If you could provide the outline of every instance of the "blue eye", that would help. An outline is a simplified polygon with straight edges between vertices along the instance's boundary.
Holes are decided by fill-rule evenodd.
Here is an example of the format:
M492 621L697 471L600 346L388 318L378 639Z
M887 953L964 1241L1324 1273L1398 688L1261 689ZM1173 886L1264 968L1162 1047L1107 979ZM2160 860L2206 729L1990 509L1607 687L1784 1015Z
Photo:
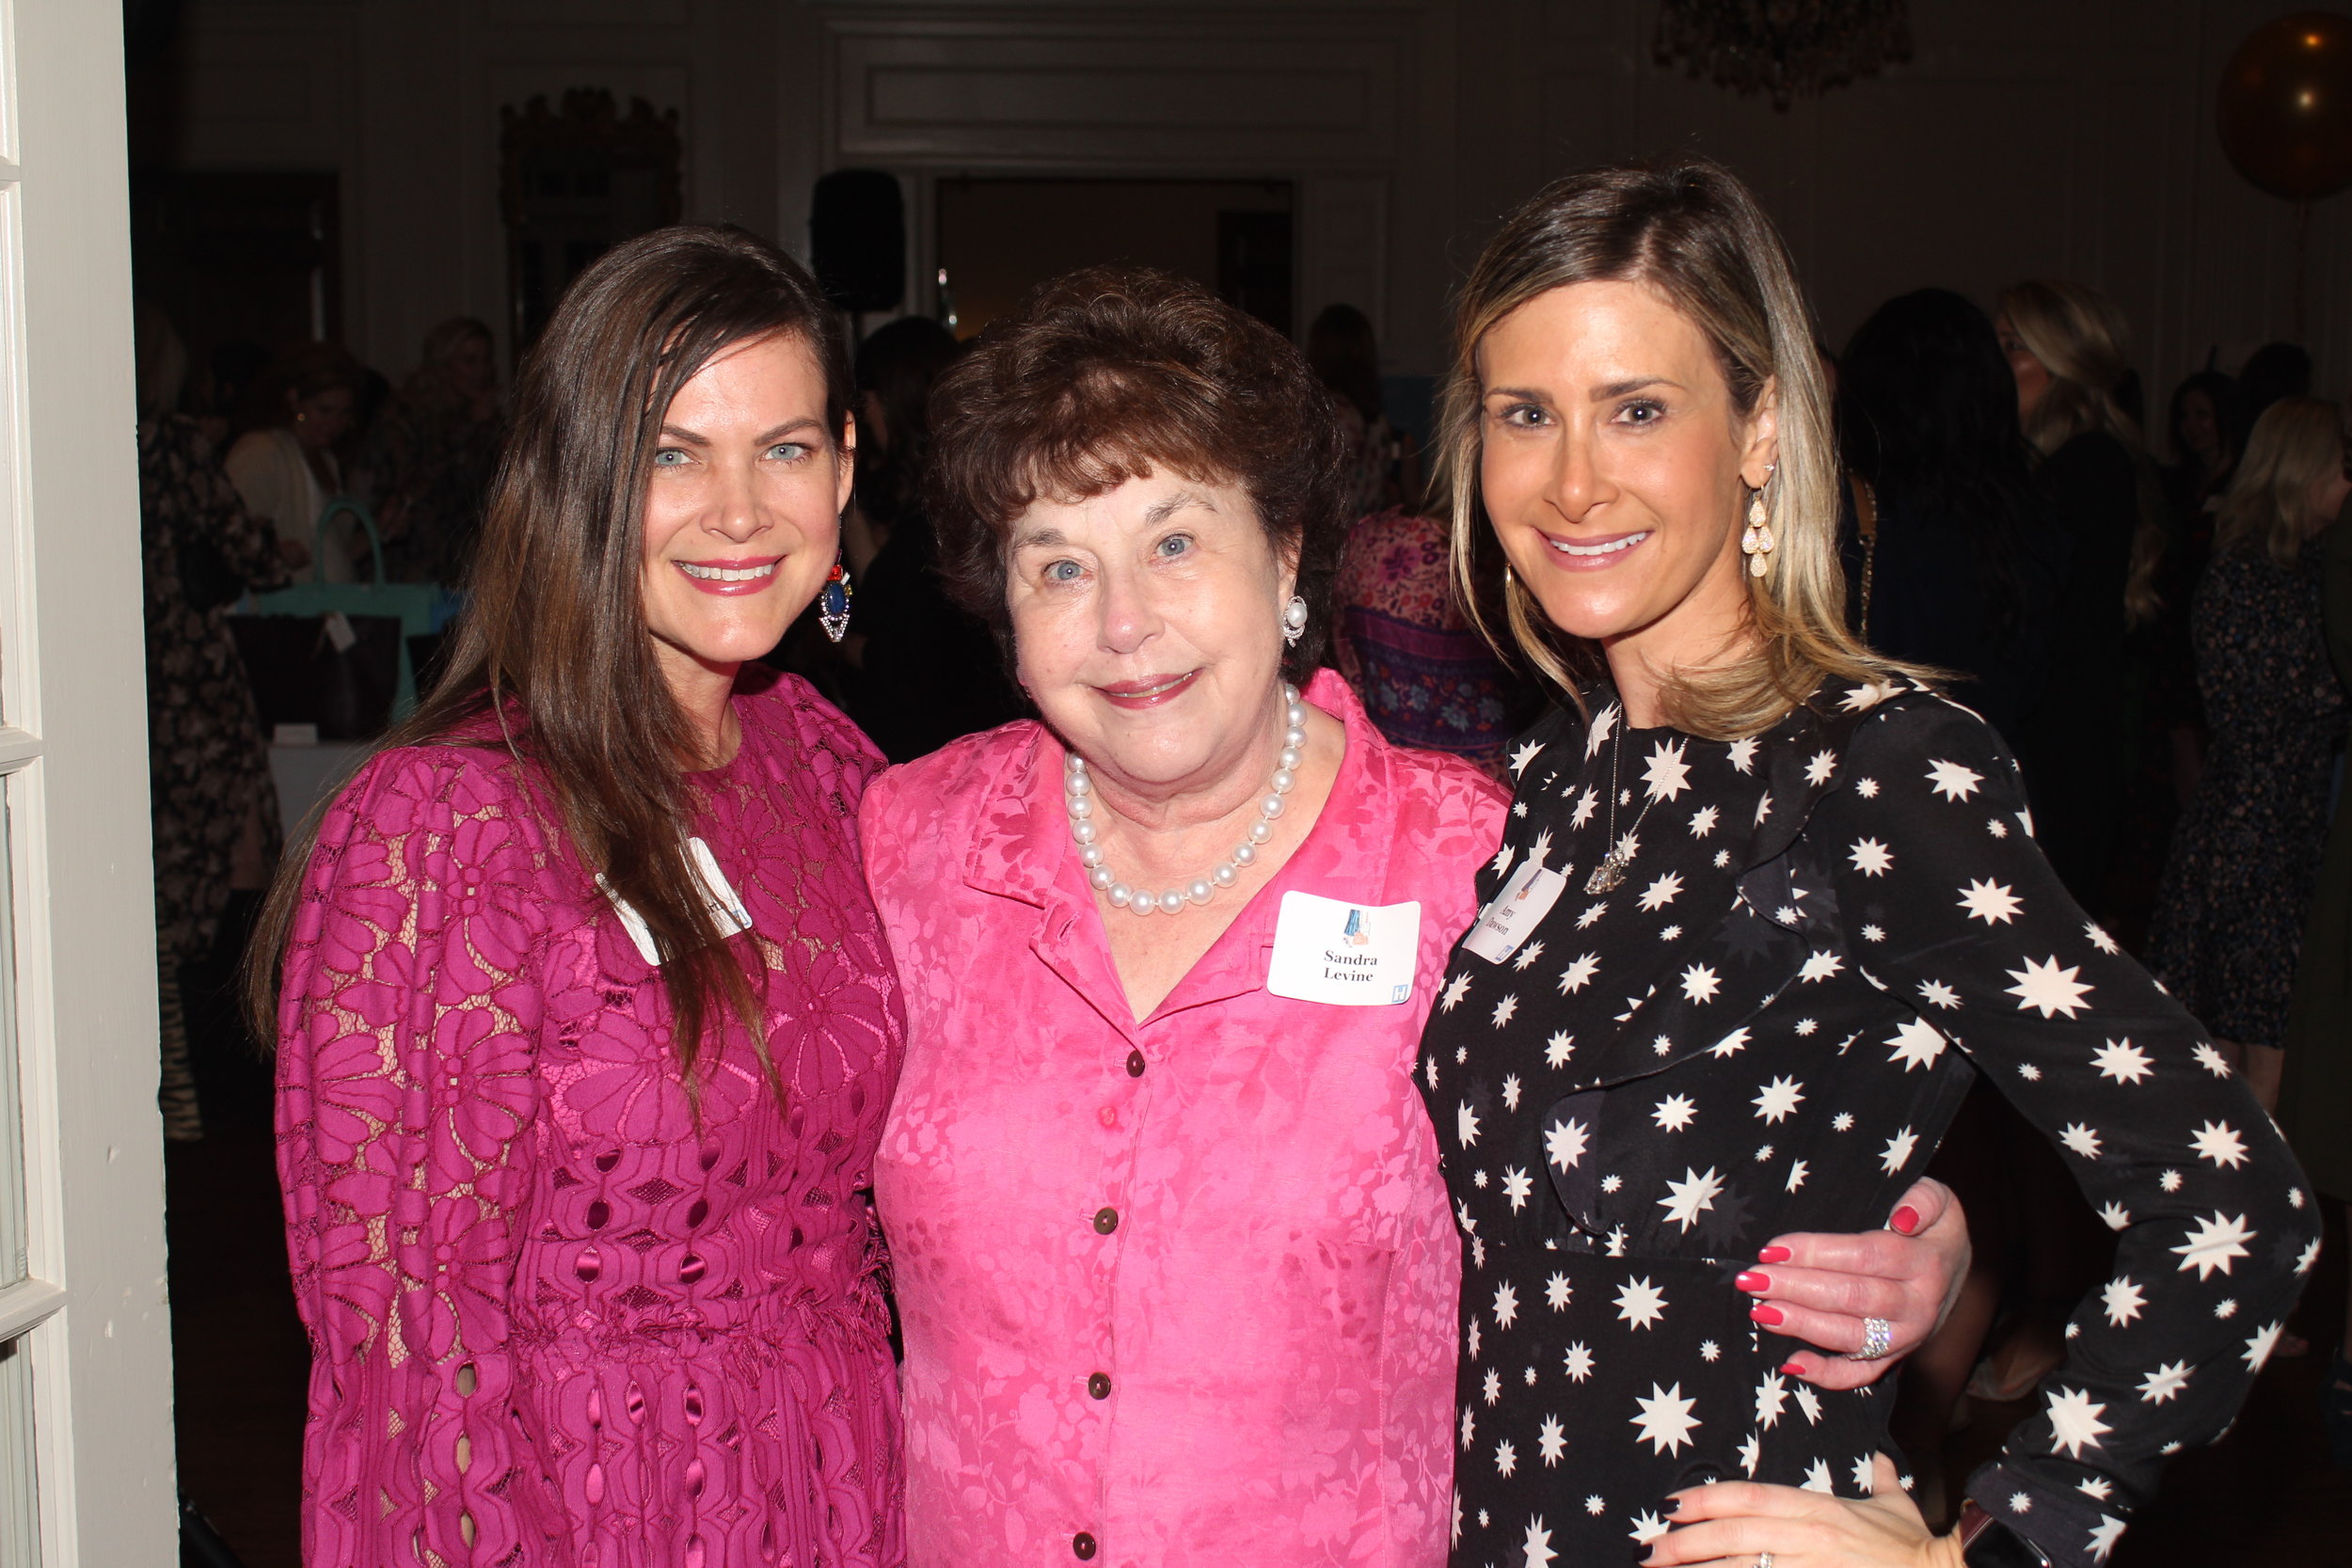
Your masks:
M658 450L653 458L653 465L659 467L673 467L681 466L688 461L688 454L680 449L671 448L662 448Z
M1077 580L1083 572L1076 562L1064 560L1052 562L1045 569L1044 576L1048 581L1064 583Z
M1172 535L1159 543L1155 552L1165 558L1176 556L1188 550L1192 543L1186 535Z
M793 462L807 454L810 449L804 444L796 442L783 442L769 450L769 455L786 462Z

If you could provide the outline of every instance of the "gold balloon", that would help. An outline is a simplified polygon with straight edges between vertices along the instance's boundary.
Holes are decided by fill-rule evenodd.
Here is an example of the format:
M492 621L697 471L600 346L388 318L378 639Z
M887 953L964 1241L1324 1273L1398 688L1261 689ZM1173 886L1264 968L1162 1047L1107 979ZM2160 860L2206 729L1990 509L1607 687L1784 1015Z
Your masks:
M2241 43L2223 71L2218 97L2217 124L2222 147L2235 168L2256 187L2296 202L2314 201L2352 183L2352 17L2311 9L2285 16L2257 28Z

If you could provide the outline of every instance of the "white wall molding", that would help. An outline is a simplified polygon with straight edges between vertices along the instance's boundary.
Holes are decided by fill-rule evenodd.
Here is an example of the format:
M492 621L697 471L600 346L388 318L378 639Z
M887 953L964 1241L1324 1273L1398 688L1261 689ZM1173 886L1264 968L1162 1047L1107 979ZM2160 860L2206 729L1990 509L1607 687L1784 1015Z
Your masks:
M424 326L454 308L499 315L505 257L496 207L496 108L518 92L596 84L680 108L688 132L689 214L746 221L804 253L807 189L829 167L883 166L905 182L914 276L930 264L930 182L958 173L1290 179L1301 194L1300 308L1347 296L1375 313L1395 369L1433 371L1444 356L1444 296L1499 215L1554 174L1609 158L1691 145L1724 157L1755 182L1788 235L1833 344L1890 293L1933 281L1988 299L2000 283L2029 275L2075 276L2112 292L2133 318L2153 395L2221 346L2226 358L2292 328L2293 213L2238 181L2213 142L2213 94L2222 60L2277 0L1985 0L1914 7L1914 60L1781 114L1658 65L1649 55L1655 4L1611 8L1565 0L190 0L188 162L208 167L337 167L345 179L347 321L355 348L397 375ZM2352 268L2352 195L2319 206L2311 230L2309 333L2327 388L2352 385L2352 303L2334 283Z

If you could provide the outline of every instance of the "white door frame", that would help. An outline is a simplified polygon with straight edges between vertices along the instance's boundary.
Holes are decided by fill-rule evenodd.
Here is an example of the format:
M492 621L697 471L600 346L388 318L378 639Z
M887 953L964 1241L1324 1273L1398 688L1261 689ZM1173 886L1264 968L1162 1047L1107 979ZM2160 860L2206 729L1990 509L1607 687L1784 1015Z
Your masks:
M176 1517L157 1082L155 986L120 9L85 0L0 0L0 784L7 791L29 1279L0 1293L0 1339L21 1337L33 1372L33 1451L42 1568L160 1568L176 1561ZM0 1468L21 1474L25 1455L0 1448Z

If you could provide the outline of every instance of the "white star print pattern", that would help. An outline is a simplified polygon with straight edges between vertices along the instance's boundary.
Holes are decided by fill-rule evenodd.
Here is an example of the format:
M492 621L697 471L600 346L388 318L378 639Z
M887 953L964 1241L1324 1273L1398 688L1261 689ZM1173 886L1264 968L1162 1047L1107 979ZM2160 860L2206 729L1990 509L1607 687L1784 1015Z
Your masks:
M2185 1362L2174 1361L2163 1364L2148 1374L2141 1382L2139 1390L2143 1402L2159 1404L2176 1397L2189 1381L2189 1371Z
M1756 1108L1756 1115L1769 1124L1778 1123L1792 1113L1804 1099L1802 1084L1785 1076L1775 1078L1759 1092L1751 1102Z
M2009 991L2019 998L2019 1009L2038 1008L2045 1019L2061 1013L2070 1019L2082 1009L2091 987L2075 980L2080 968L2060 969L2054 957L2038 964L2029 960L2025 970L2006 972L2017 982Z
M2163 1450L2210 1439L2228 1423L2313 1252L2316 1214L2271 1130L2201 1034L2064 894L2029 835L2015 768L1979 721L1899 680L1848 712L1841 685L1764 734L1728 744L1659 731L1628 734L1604 693L1587 730L1565 708L1519 742L1525 817L1505 825L1514 863L1595 864L1605 851L1612 742L1626 742L1617 832L1631 858L1617 894L1555 906L1505 964L1458 958L1444 978L1414 1079L1445 1131L1449 1186L1464 1227L1463 1345L1513 1346L1499 1368L1467 1364L1459 1406L1478 1418L1456 1475L1466 1521L1456 1564L1518 1563L1535 1519L1557 1563L1618 1560L1626 1541L1664 1528L1656 1502L1691 1465L1857 1497L1868 1492L1888 1400L1817 1390L1776 1370L1790 1347L1751 1324L1727 1272L1777 1233L1872 1229L1930 1159L1972 1064L2060 1149L2117 1240L2117 1264L2067 1330L2068 1357L2008 1451L1971 1488L1981 1502L2031 1510L2035 1541L2065 1568L2090 1568L2122 1528L2107 1522L2147 1495ZM1624 806L1647 796L1691 831L1631 832Z
M2209 1122L2198 1130L2190 1140L2198 1157L2211 1161L2217 1165L2234 1168L2244 1163L2246 1156L2245 1143L2234 1131L2225 1124Z
M2080 1123L2071 1123L2060 1130L2058 1140L2065 1148L2088 1160L2097 1160L2100 1156L2102 1142L2097 1133Z
M1620 1319L1637 1328L1648 1328L1661 1319L1666 1303L1661 1293L1645 1276L1621 1287L1617 1296Z
M1539 1429L1538 1443L1540 1455L1547 1466L1555 1466L1566 1449L1565 1431L1556 1416L1548 1415Z
M2226 1216L2217 1212L2209 1220L2200 1221L2184 1244L2170 1249L2183 1258L2182 1272L2195 1268L2201 1281L2217 1270L2225 1275L2231 1274L2233 1260L2249 1256L2246 1243L2253 1238L2241 1216Z
M1472 977L1465 972L1454 976L1449 981L1438 1005L1442 1010L1452 1011L1468 992Z
M1889 1060L1901 1063L1907 1070L1918 1068L1931 1068L1945 1050L1947 1042L1943 1035L1923 1020L1915 1018L1902 1022L1894 1036L1883 1043L1895 1048Z
M1972 882L1962 894L1960 902L1970 915L1990 925L2012 923L2022 906L2010 888L1996 884L1987 879Z
M1565 1121L1548 1128L1546 1133L1546 1152L1549 1162L1563 1171L1573 1169L1579 1164L1587 1146L1587 1129L1582 1123Z
M1944 760L1931 760L1928 776L1936 793L1950 800L1963 800L1973 795L1984 776L1963 766Z
M2055 1433L2058 1445L2073 1458L2080 1458L2083 1447L2099 1448L2098 1438L2111 1432L2112 1428L2099 1418L2105 1413L2106 1405L2092 1402L2084 1390L2059 1388L2048 1401L2047 1417Z
M2126 1038L2121 1041L2109 1040L2093 1055L2100 1074L2121 1084L2136 1084L2149 1076L2150 1058Z
M1640 1440L1651 1443L1654 1452L1677 1452L1691 1442L1689 1434L1702 1424L1691 1415L1696 1401L1683 1398L1679 1382L1670 1389L1661 1389L1653 1382L1650 1397L1639 1400L1640 1414L1632 1418Z
M1651 753L1645 767L1645 792L1649 800L1672 801L1687 789L1690 769L1683 761L1685 748L1681 742L1666 743L1661 742Z
M1700 1214L1714 1208L1714 1199L1724 1191L1724 1182L1712 1165L1703 1175L1686 1168L1684 1180L1669 1183L1668 1196L1658 1202L1666 1212L1668 1220L1678 1225L1686 1233L1696 1222Z

